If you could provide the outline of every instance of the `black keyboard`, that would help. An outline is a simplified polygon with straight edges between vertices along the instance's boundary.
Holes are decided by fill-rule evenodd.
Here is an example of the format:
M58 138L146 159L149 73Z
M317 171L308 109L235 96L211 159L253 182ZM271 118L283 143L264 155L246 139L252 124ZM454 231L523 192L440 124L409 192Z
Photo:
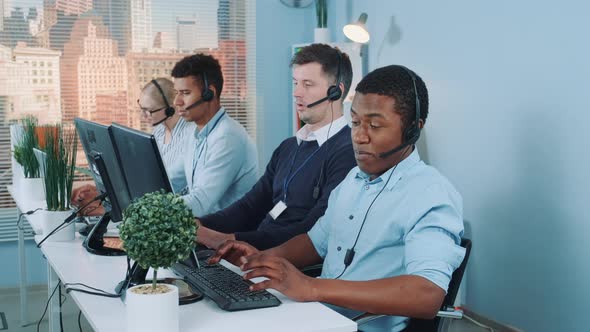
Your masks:
M281 304L280 300L266 290L256 291L250 291L248 287L254 283L243 279L242 276L219 264L209 265L203 262L200 268L193 268L181 263L174 264L172 268L176 273L184 277L185 281L200 291L215 302L222 309L228 311L233 311L244 310L277 306Z

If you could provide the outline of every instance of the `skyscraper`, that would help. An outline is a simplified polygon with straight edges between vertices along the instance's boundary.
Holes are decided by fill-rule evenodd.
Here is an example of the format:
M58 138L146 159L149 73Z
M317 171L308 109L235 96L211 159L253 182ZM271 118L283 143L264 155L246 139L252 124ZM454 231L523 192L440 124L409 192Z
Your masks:
M98 15L102 16L104 24L107 26L111 35L118 43L118 53L122 56L131 51L140 51L148 49L152 46L153 37L152 30L152 9L151 0L94 0L94 9Z
M77 19L73 27L70 40L65 44L61 67L63 114L62 121L71 121L78 116L92 120L96 114L102 114L109 111L97 109L97 96L112 96L116 100L120 100L122 92L127 90L127 72L125 59L117 55L117 42L110 38L107 28L101 24L102 20L98 17L85 16ZM100 105L112 105L112 102L105 102Z

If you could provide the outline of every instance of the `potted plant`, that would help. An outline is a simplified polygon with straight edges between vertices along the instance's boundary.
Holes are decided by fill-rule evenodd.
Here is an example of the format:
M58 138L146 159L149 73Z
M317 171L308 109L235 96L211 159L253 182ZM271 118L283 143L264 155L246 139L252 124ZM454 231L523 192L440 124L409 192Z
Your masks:
M14 138L13 156L16 161L21 167L13 168L13 172L18 179L16 191L34 201L43 201L42 180L39 175L39 165L34 153L34 148L38 147L38 142L35 133L35 129L37 126L37 119L32 116L28 116L20 120L21 125L11 127L12 132L11 134Z
M314 42L319 43L328 43L330 40L330 33L327 27L327 0L316 0L316 11L317 25L314 31Z
M42 127L41 131L44 135L44 151L36 151L38 158L40 162L43 175L44 190L47 209L50 213L45 213L44 234L60 226L63 222L72 212L69 204L72 191L75 169L78 141L78 137L74 131L59 125L48 125ZM75 233L75 227L73 223L65 226L63 230L55 233L48 241L62 241L73 240Z
M157 283L157 273L159 268L168 268L173 264L188 257L194 247L197 226L191 211L180 196L160 191L146 194L129 205L123 213L123 223L119 229L124 248L129 258L134 260L144 269L152 268L154 272L151 284L140 285L129 288L126 293L127 323L127 331L178 331L178 289L173 285Z

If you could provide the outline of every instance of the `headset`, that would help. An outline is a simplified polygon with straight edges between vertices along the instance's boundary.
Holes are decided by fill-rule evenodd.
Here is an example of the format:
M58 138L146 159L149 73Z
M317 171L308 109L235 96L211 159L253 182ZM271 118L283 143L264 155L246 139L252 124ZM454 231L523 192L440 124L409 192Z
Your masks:
M170 105L168 100L163 90L157 81L158 80L153 79L151 82L158 90L161 95L163 100L165 104L165 113L166 117L163 121L167 119L175 114L175 109ZM160 123L161 121L156 124L156 125Z
M410 77L412 81L413 88L415 96L415 119L411 125L404 129L403 135L403 143L393 149L383 153L378 154L380 158L386 158L408 146L415 144L418 140L421 134L421 130L419 125L419 121L421 116L420 107L420 100L418 94L416 82L416 77L414 73L409 69L403 66L399 65L396 67L402 68Z
M307 108L311 108L327 100L334 101L339 100L342 96L342 91L340 87L341 81L342 53L338 50L336 50L338 58L337 76L336 84L329 87L327 91L327 96L310 104L307 105Z
M411 77L415 96L415 119L413 123L404 130L403 137L404 142L393 149L384 153L378 154L379 158L386 158L395 153L405 148L408 148L415 143L419 139L421 130L419 125L420 115L420 102L417 89L415 74L409 69L400 65L398 67L402 68ZM365 223L369 212L376 200L387 186L395 170L399 164L399 161L394 167L383 187L371 202L365 214L359 230L352 248L347 249L343 263L345 267L341 274L333 279L338 279L343 275L347 268L353 261L355 253L355 247Z
M201 95L201 99L186 107L185 110L188 110L201 104L205 102L209 102L210 101L214 98L215 94L209 87L209 83L206 72L205 71L201 74L203 81L203 89Z

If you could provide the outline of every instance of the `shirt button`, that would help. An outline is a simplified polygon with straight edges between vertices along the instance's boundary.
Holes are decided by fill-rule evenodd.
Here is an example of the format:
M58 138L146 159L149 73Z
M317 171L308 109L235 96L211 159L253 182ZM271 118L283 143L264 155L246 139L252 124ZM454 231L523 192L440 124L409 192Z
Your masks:
M349 220L351 220L355 217L353 215L349 215L348 219L349 217Z
M365 188L365 190L369 190L369 185L366 185Z
M337 248L337 251L341 251L341 247L339 245Z

